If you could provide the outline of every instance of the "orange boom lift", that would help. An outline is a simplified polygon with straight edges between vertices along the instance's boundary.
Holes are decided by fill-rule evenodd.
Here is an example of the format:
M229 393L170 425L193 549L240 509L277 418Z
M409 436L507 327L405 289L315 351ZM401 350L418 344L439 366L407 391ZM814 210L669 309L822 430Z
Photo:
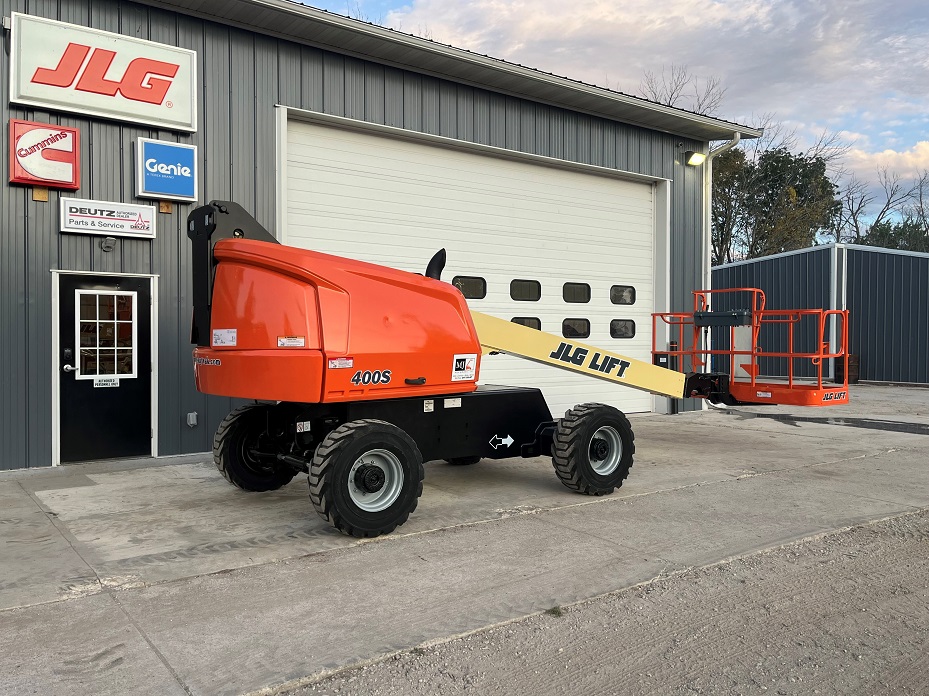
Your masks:
M651 364L470 310L459 289L440 280L446 257L443 249L430 260L424 276L336 256L283 246L236 203L216 201L190 212L187 232L191 240L194 308L191 337L197 386L201 392L251 400L224 418L213 439L214 461L227 480L246 491L269 491L287 484L299 472L308 473L311 501L320 515L340 531L360 537L389 533L410 516L422 492L423 461L443 459L452 464L472 464L484 458L551 456L556 474L567 488L587 495L605 495L622 485L632 464L634 437L628 419L618 409L600 404L580 404L555 420L538 388L478 385L481 362L488 354L503 352L675 399L698 397L725 404L772 403L823 405L848 402L847 386L823 383L822 361L845 356L846 312L819 312L821 337L826 321L841 321L841 346L830 352L822 339L814 352L762 353L758 345L767 323L798 324L807 311L779 314L764 309L764 294L754 289L752 309L739 312L711 312L708 291L697 292L693 314L655 314L654 322L663 322L690 336L686 349L656 350ZM819 368L815 384L795 378L792 367L785 382L760 379L760 367L769 356L810 361ZM731 341L724 347L713 347L708 327L728 327ZM728 358L725 372L707 371L707 360ZM688 373L668 368L687 361Z

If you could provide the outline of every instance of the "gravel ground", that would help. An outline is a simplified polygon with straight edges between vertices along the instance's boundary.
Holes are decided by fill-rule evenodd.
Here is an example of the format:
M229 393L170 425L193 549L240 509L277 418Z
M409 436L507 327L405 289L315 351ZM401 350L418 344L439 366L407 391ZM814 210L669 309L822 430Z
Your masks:
M929 510L811 539L705 568L693 569L610 595L491 628L436 645L418 647L365 666L348 670L286 693L295 696L321 695L496 694L799 694L929 694Z

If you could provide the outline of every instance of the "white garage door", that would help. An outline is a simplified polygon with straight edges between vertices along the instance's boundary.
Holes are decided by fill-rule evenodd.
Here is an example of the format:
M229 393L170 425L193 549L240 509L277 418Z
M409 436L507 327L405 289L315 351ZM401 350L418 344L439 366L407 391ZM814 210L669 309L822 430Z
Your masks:
M543 330L563 336L565 320L582 333L589 322L589 336L578 340L650 362L655 229L652 185L490 156L380 135L294 121L289 123L286 153L286 228L284 243L422 273L434 252L445 246L449 258L442 280L459 278L482 279L486 286L486 297L468 301L474 309L507 319L522 317L540 322ZM629 413L652 410L651 395L508 356L484 357L480 382L540 387L556 417L575 404L594 401L611 404ZM465 280L463 288L480 287L482 280Z

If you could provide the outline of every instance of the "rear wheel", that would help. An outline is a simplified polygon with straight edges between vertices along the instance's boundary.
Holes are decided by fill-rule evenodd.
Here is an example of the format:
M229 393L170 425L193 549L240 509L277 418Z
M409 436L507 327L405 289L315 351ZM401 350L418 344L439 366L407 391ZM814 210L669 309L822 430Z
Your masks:
M553 440L553 464L559 478L565 486L577 492L589 495L602 495L612 493L627 477L633 462L634 438L630 423L623 413L614 407L588 402L567 411L564 418L559 421Z
M297 473L292 468L282 466L271 456L259 452L274 452L273 444L267 442L267 408L258 404L250 404L235 409L221 423L213 437L213 461L226 480L239 488L249 491L269 491L278 489L291 481Z
M316 450L309 472L310 498L317 512L334 527L344 533L358 537L372 537L388 533L405 522L416 507L422 491L424 472L421 453L408 434L394 425L379 420L357 420L342 425L329 433Z

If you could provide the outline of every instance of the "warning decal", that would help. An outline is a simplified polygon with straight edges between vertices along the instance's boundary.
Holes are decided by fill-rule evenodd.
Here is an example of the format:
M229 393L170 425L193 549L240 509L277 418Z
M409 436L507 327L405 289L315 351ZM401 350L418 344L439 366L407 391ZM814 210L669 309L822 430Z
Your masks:
M237 342L237 329L214 329L212 333L212 347L229 346L236 346Z
M460 381L473 381L475 378L477 362L477 354L460 354L454 356L451 381L455 382Z

